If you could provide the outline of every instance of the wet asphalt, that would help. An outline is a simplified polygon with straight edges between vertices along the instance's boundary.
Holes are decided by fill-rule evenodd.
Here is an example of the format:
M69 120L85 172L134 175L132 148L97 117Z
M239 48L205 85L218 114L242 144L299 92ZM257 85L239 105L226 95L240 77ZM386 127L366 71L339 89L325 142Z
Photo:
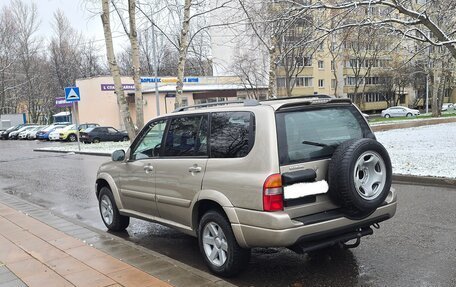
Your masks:
M358 248L349 250L333 249L315 252L310 255L298 255L286 249L277 248L263 249L254 249L248 269L237 277L229 279L231 283L241 286L441 286L456 286L456 188L450 188L396 184L399 200L397 215L392 219L380 224L380 229L375 231L373 235L364 239ZM100 218L94 193L94 182L98 165L110 159L105 157L33 152L32 148L63 144L56 143L13 141L0 141L0 192L9 193L44 207L54 212L80 221L102 230L106 230ZM158 224L133 219L127 231L118 235L128 240L202 270L207 271L199 252L196 239Z

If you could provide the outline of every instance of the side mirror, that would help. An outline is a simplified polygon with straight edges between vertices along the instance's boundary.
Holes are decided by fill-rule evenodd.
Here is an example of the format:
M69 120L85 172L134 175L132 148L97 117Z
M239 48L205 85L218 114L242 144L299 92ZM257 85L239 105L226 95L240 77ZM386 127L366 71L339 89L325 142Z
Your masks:
M117 150L113 152L111 157L112 159L112 161L123 161L125 158L125 151L123 150Z

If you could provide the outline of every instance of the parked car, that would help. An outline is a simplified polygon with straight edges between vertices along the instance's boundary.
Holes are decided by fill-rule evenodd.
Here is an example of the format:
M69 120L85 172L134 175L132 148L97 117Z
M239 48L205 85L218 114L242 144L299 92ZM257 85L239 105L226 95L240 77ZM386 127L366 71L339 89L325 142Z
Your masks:
M454 109L454 104L452 103L443 103L442 108L441 110L444 111L446 111L450 109L450 111L453 107Z
M197 237L203 258L211 271L222 276L233 276L248 264L251 247L286 247L300 253L340 244L350 247L357 247L361 237L373 234L371 226L378 227L378 223L390 218L396 213L396 192L391 188L392 170L390 158L386 150L376 139L374 134L358 109L347 99L326 99L280 98L266 101L247 100L244 104L235 103L216 106L182 108L173 113L156 118L145 125L127 151L117 150L112 155L112 161L101 165L97 174L96 191L101 217L107 228L112 231L121 231L129 226L130 216L161 223ZM357 240L352 246L346 243L351 240Z
M56 141L60 140L60 132L66 127L61 126L57 126L59 127L56 127L53 131L49 133L48 139L51 141Z
M42 125L44 126L39 126L26 132L26 139L30 140L32 139L36 139L36 134L41 130L45 129L48 126Z
M80 141L87 143L98 143L102 141L128 141L129 139L128 135L126 131L119 131L113 127L105 126L100 126L96 127L92 127L88 128L83 132L80 133Z
M6 140L9 138L9 134L12 132L16 131L25 126L30 125L35 125L33 124L21 124L9 128L1 134L1 139Z
M37 126L30 125L26 125L15 131L10 132L8 136L8 139L15 140L19 138L19 134L22 132L29 130L33 129L31 128L36 128Z
M419 110L407 108L408 107L398 106L393 106L381 111L381 116L386 118L395 117L410 117L420 115L420 114Z
M58 123L60 124L52 124L37 132L36 134L36 138L42 140L49 140L49 134L55 130L55 129L64 127L68 124L62 124Z
M19 139L23 140L28 138L28 135L32 132L36 131L42 128L44 126L35 126L29 129L27 129L19 133L18 138Z
M75 123L74 125L67 126L67 127L60 131L60 140L66 140L72 142L78 141L77 140L77 131ZM93 123L87 123L83 124L80 124L78 128L80 132L85 130L90 127L95 127L99 126L99 124Z

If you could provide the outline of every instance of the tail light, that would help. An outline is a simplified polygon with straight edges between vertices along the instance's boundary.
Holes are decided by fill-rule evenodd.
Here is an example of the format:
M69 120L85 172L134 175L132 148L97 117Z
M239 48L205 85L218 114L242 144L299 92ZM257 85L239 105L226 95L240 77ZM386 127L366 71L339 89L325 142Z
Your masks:
M263 187L263 211L283 211L283 191L281 174L271 174L265 181Z

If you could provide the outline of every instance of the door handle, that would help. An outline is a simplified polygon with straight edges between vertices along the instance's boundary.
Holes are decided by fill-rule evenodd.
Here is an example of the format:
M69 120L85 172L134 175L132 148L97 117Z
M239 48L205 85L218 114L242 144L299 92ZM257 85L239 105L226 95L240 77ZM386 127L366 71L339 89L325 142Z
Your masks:
M149 164L147 166L146 164L143 168L146 173L149 173L153 171L153 166Z
M194 165L190 167L189 167L188 171L192 173L198 173L202 171L202 168L198 166L196 164Z

